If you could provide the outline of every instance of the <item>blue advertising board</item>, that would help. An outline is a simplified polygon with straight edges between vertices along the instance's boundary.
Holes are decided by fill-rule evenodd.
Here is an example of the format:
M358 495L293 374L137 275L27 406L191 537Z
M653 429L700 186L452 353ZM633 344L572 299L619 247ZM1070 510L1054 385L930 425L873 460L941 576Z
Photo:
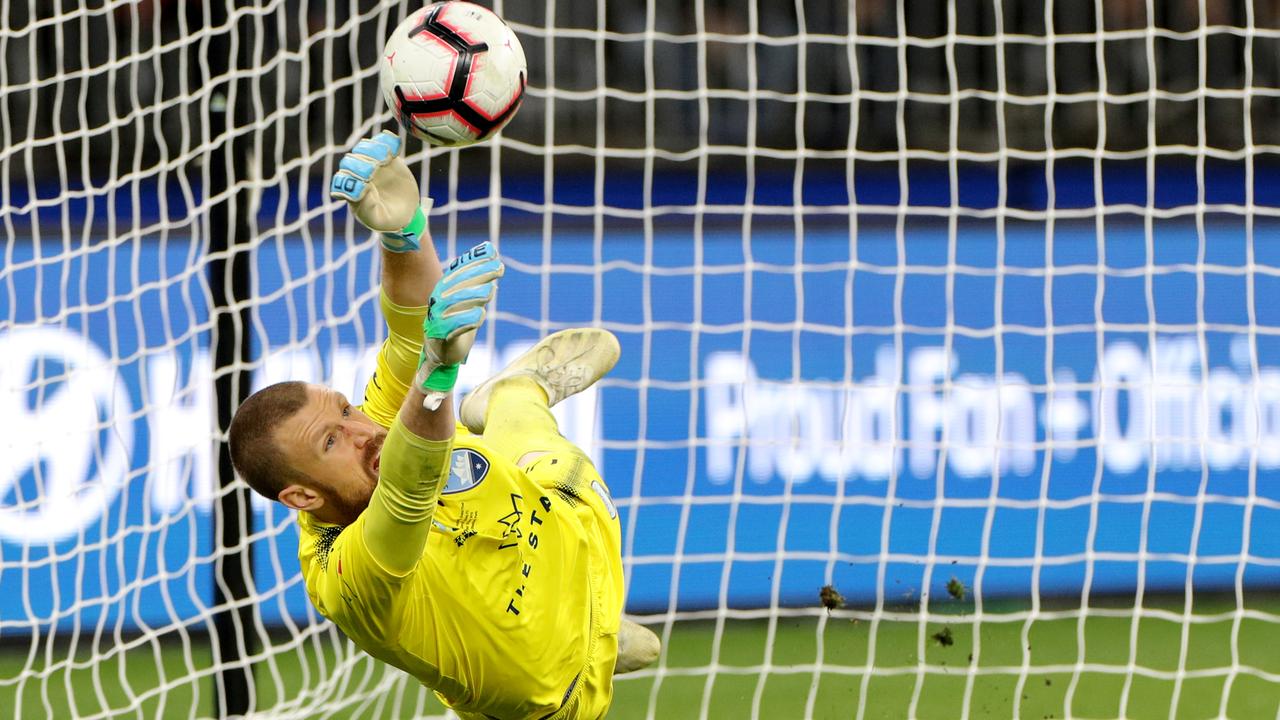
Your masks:
M817 221L752 226L659 221L648 236L639 226L558 230L549 242L537 230L504 233L500 247L508 262L495 316L468 371L470 383L550 330L584 324L608 326L622 342L622 360L598 391L563 410L566 434L591 448L622 512L630 611L816 604L819 587L832 582L852 603L902 602L940 591L953 576L984 596L1069 595L1276 586L1280 580L1280 255L1275 224L1232 217L1092 222L942 221L912 216L899 223L860 219L854 230ZM0 330L0 437L0 635L39 626L143 629L207 620L212 599L212 411L204 266L192 241L106 243L71 254L58 242L19 242L9 248L0 315L15 321ZM323 381L355 396L380 338L374 245L365 238L314 240L289 235L260 244L254 262L256 385L287 378ZM260 612L268 624L307 617L290 514L257 505L254 560Z

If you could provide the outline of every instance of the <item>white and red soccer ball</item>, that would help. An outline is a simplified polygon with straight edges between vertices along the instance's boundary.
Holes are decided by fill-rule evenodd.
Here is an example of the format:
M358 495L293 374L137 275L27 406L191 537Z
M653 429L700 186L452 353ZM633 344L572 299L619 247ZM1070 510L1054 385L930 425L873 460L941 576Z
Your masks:
M499 131L514 115L524 95L528 68L522 46L513 31L491 10L471 3L452 0L429 5L412 13L390 36L384 48L380 77L383 98L402 126L427 143L443 146L461 146L484 140Z

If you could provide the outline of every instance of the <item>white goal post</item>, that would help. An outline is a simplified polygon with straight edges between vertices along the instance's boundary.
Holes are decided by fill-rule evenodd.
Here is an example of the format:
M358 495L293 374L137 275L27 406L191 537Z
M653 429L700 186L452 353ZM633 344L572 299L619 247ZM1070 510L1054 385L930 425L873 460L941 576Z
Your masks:
M614 717L1145 716L1277 714L1280 665L1265 652L1280 634L1280 258L1280 10L1255 3L977 0L951 3L695 0L485 1L519 33L531 72L523 107L499 137L468 149L435 151L408 139L409 161L435 203L429 224L442 255L491 238L509 269L462 385L473 383L550 331L583 324L610 328L624 347L617 372L558 411L565 433L595 456L622 512L629 613L665 640L658 664L618 683ZM254 500L245 535L225 534L244 485L219 472L218 379L235 394L285 378L325 382L357 398L383 332L377 312L377 242L324 190L340 156L358 139L391 125L376 83L380 43L415 4L388 0L66 0L21 0L0 12L0 596L0 703L19 717L205 717L243 706L267 717L435 717L445 712L427 689L361 654L309 605L298 574L293 516ZM250 269L236 295L217 268L231 259Z

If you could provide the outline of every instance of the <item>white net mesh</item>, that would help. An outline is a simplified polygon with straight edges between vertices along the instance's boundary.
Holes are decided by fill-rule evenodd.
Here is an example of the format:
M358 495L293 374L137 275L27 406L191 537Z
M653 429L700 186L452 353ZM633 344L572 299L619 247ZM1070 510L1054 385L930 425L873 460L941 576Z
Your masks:
M665 640L658 664L617 682L613 717L1272 717L1280 707L1280 605L1280 491L1280 242L1276 241L1280 10L1267 4L1118 2L776 3L557 0L535 7L495 4L521 36L532 73L524 108L497 140L459 151L408 150L436 209L430 221L441 254L492 238L508 260L497 311L467 371L471 383L548 331L586 323L611 328L624 344L621 365L597 390L560 410L566 435L590 447L622 510L630 611ZM357 397L378 341L376 244L323 189L343 150L386 123L375 79L381 40L412 7L400 2L31 2L0 10L0 186L6 242L0 282L0 702L18 717L205 717L225 706L212 679L232 666L253 668L251 707L268 717L439 717L441 705L414 681L363 656L310 608L298 578L293 520L282 508L253 507L253 588L240 658L214 652L215 578L216 433L211 209L241 189L253 273L245 338L254 386L286 378L321 381ZM223 147L239 137L247 150L232 165L233 191L214 193Z

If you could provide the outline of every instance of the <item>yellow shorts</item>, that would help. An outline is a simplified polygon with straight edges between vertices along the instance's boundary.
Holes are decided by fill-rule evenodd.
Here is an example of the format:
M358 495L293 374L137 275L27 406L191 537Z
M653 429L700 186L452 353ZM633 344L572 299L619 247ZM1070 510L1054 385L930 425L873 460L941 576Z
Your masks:
M573 506L588 538L588 559L590 592L592 597L591 620L592 631L585 665L566 702L559 711L550 716L554 720L592 720L605 717L612 701L614 668L618 650L618 634L625 596L621 551L621 536L618 514L605 483L592 463L576 448L572 451L553 452L539 458L525 469L530 478L543 487L556 491Z
M591 602L591 632L585 664L561 708L549 717L555 720L591 720L604 717L610 707L613 691L613 673L618 650L618 633L625 598L618 513L603 479L586 454L559 433L558 425L548 407L546 395L533 380L513 380L497 385L490 396L484 442L522 468L532 482L557 494L575 510L585 533L588 549L588 579Z

